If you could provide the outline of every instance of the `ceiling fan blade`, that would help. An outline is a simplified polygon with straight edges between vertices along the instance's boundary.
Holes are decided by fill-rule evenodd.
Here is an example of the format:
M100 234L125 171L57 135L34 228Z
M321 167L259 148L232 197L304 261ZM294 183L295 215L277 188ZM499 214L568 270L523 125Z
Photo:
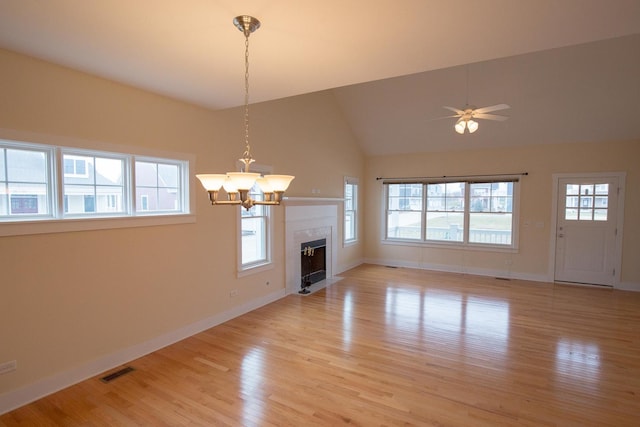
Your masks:
M510 106L506 104L498 104L496 105L479 108L474 110L475 113L479 113L481 114L495 111L502 110L510 108Z
M429 121L433 121L445 119L455 118L459 118L461 116L457 115L449 115L451 116L446 116L434 118L429 120Z
M474 113L473 116L474 118L483 119L493 120L500 121L504 121L508 119L508 117L499 115L489 114L479 113L481 114Z
M447 109L454 112L458 115L463 115L464 113L464 111L453 107L447 106L443 106L443 108Z

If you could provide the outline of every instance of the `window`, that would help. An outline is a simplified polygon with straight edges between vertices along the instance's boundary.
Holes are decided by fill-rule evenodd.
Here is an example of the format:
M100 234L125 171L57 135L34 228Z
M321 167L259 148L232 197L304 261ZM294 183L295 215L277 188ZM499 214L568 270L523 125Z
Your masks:
M358 180L355 178L345 177L344 202L344 243L352 243L357 241L357 221L358 199Z
M139 211L165 212L178 211L182 209L180 194L181 179L180 164L176 163L169 163L157 161L145 161L137 160L135 168L136 172L136 205Z
M511 248L516 246L514 232L517 228L514 213L514 203L518 182L510 180L500 181L488 180L484 182L473 180L450 182L385 183L386 205L386 216L385 239L389 241L401 241L421 243L442 243L466 246L471 245L493 246Z
M248 210L240 207L240 262L239 271L245 271L266 265L271 264L271 247L270 236L271 232L270 215L270 206L264 205L256 205ZM249 192L250 197L255 200L264 200L264 195L256 183ZM267 172L258 169L255 166L251 168L256 172Z
M565 194L566 199L565 212L565 220L596 221L607 221L608 215L609 184L605 183L599 184L567 184Z
M133 217L138 215L167 214L176 215L189 213L189 159L179 159L142 157L129 153L108 152L11 141L0 139L0 224L0 235L10 235L88 229L96 228L77 221L84 218ZM68 218L76 220L67 225L56 229L51 221L62 222ZM117 224L102 221L97 228L118 228ZM34 220L49 220L37 225ZM148 222L161 225L162 220ZM31 220L28 226L17 226ZM181 221L164 221L164 223L175 223ZM15 227L7 224L16 223Z
M66 216L91 214L119 214L126 213L126 205L125 170L126 162L125 158L88 155L68 154L64 152L63 156L64 172L63 178L64 212ZM73 171L70 165L74 165Z
M48 217L52 212L52 176L51 169L52 153L50 149L25 145L20 147L14 145L4 144L0 140L0 221L22 220L31 218Z

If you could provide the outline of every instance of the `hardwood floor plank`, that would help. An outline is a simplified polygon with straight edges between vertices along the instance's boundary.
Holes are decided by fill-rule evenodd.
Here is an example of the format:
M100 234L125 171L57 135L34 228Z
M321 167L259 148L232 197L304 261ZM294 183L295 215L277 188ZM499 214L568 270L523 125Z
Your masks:
M620 427L640 425L640 294L615 290L558 285L368 265L364 265L343 274L340 282L306 297L292 295L129 363L136 370L107 384L93 378L1 416L0 426L42 425L89 426L123 425L300 426L346 425L363 426L611 426Z

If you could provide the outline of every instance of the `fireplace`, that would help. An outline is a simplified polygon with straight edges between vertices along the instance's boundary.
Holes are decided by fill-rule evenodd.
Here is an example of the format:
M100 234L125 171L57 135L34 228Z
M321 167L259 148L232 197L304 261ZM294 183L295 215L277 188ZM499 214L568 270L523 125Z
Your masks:
M337 234L338 204L339 200L325 199L286 198L285 203L285 247L286 293L291 294L298 294L304 289L313 293L337 281L334 276L334 270L337 263L337 251L338 238ZM304 252L305 247L311 247L313 258L310 270L302 270L309 267L310 260L305 259ZM304 279L307 283L311 282L310 286L301 286ZM321 259L324 263L324 268L317 266ZM319 243L324 240L324 244Z
M301 283L299 293L304 294L310 293L308 288L313 284L326 279L326 238L315 240L302 243L300 249L300 259Z

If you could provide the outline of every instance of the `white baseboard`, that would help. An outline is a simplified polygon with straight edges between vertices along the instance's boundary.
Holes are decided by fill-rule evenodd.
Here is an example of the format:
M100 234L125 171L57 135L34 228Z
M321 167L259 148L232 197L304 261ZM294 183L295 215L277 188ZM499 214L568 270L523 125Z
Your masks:
M473 268L465 266L457 265L434 264L413 262L409 262L401 260L366 259L365 262L371 264L410 268L435 271L466 274L511 279L515 279L539 282L549 283L550 281L546 275L540 274L534 274L524 273L508 270L498 270L479 268Z
M640 283L628 282L621 282L616 286L613 288L620 290L631 291L640 292Z
M334 276L342 273L349 270L359 266L360 265L362 265L365 261L361 259L357 261L346 265L342 267L339 271L334 272Z
M186 338L220 324L277 300L286 296L284 288L265 296L251 301L223 312L162 335L148 341L120 350L66 371L56 374L15 390L0 395L0 415L32 402L60 390L87 379L95 376L165 347Z

